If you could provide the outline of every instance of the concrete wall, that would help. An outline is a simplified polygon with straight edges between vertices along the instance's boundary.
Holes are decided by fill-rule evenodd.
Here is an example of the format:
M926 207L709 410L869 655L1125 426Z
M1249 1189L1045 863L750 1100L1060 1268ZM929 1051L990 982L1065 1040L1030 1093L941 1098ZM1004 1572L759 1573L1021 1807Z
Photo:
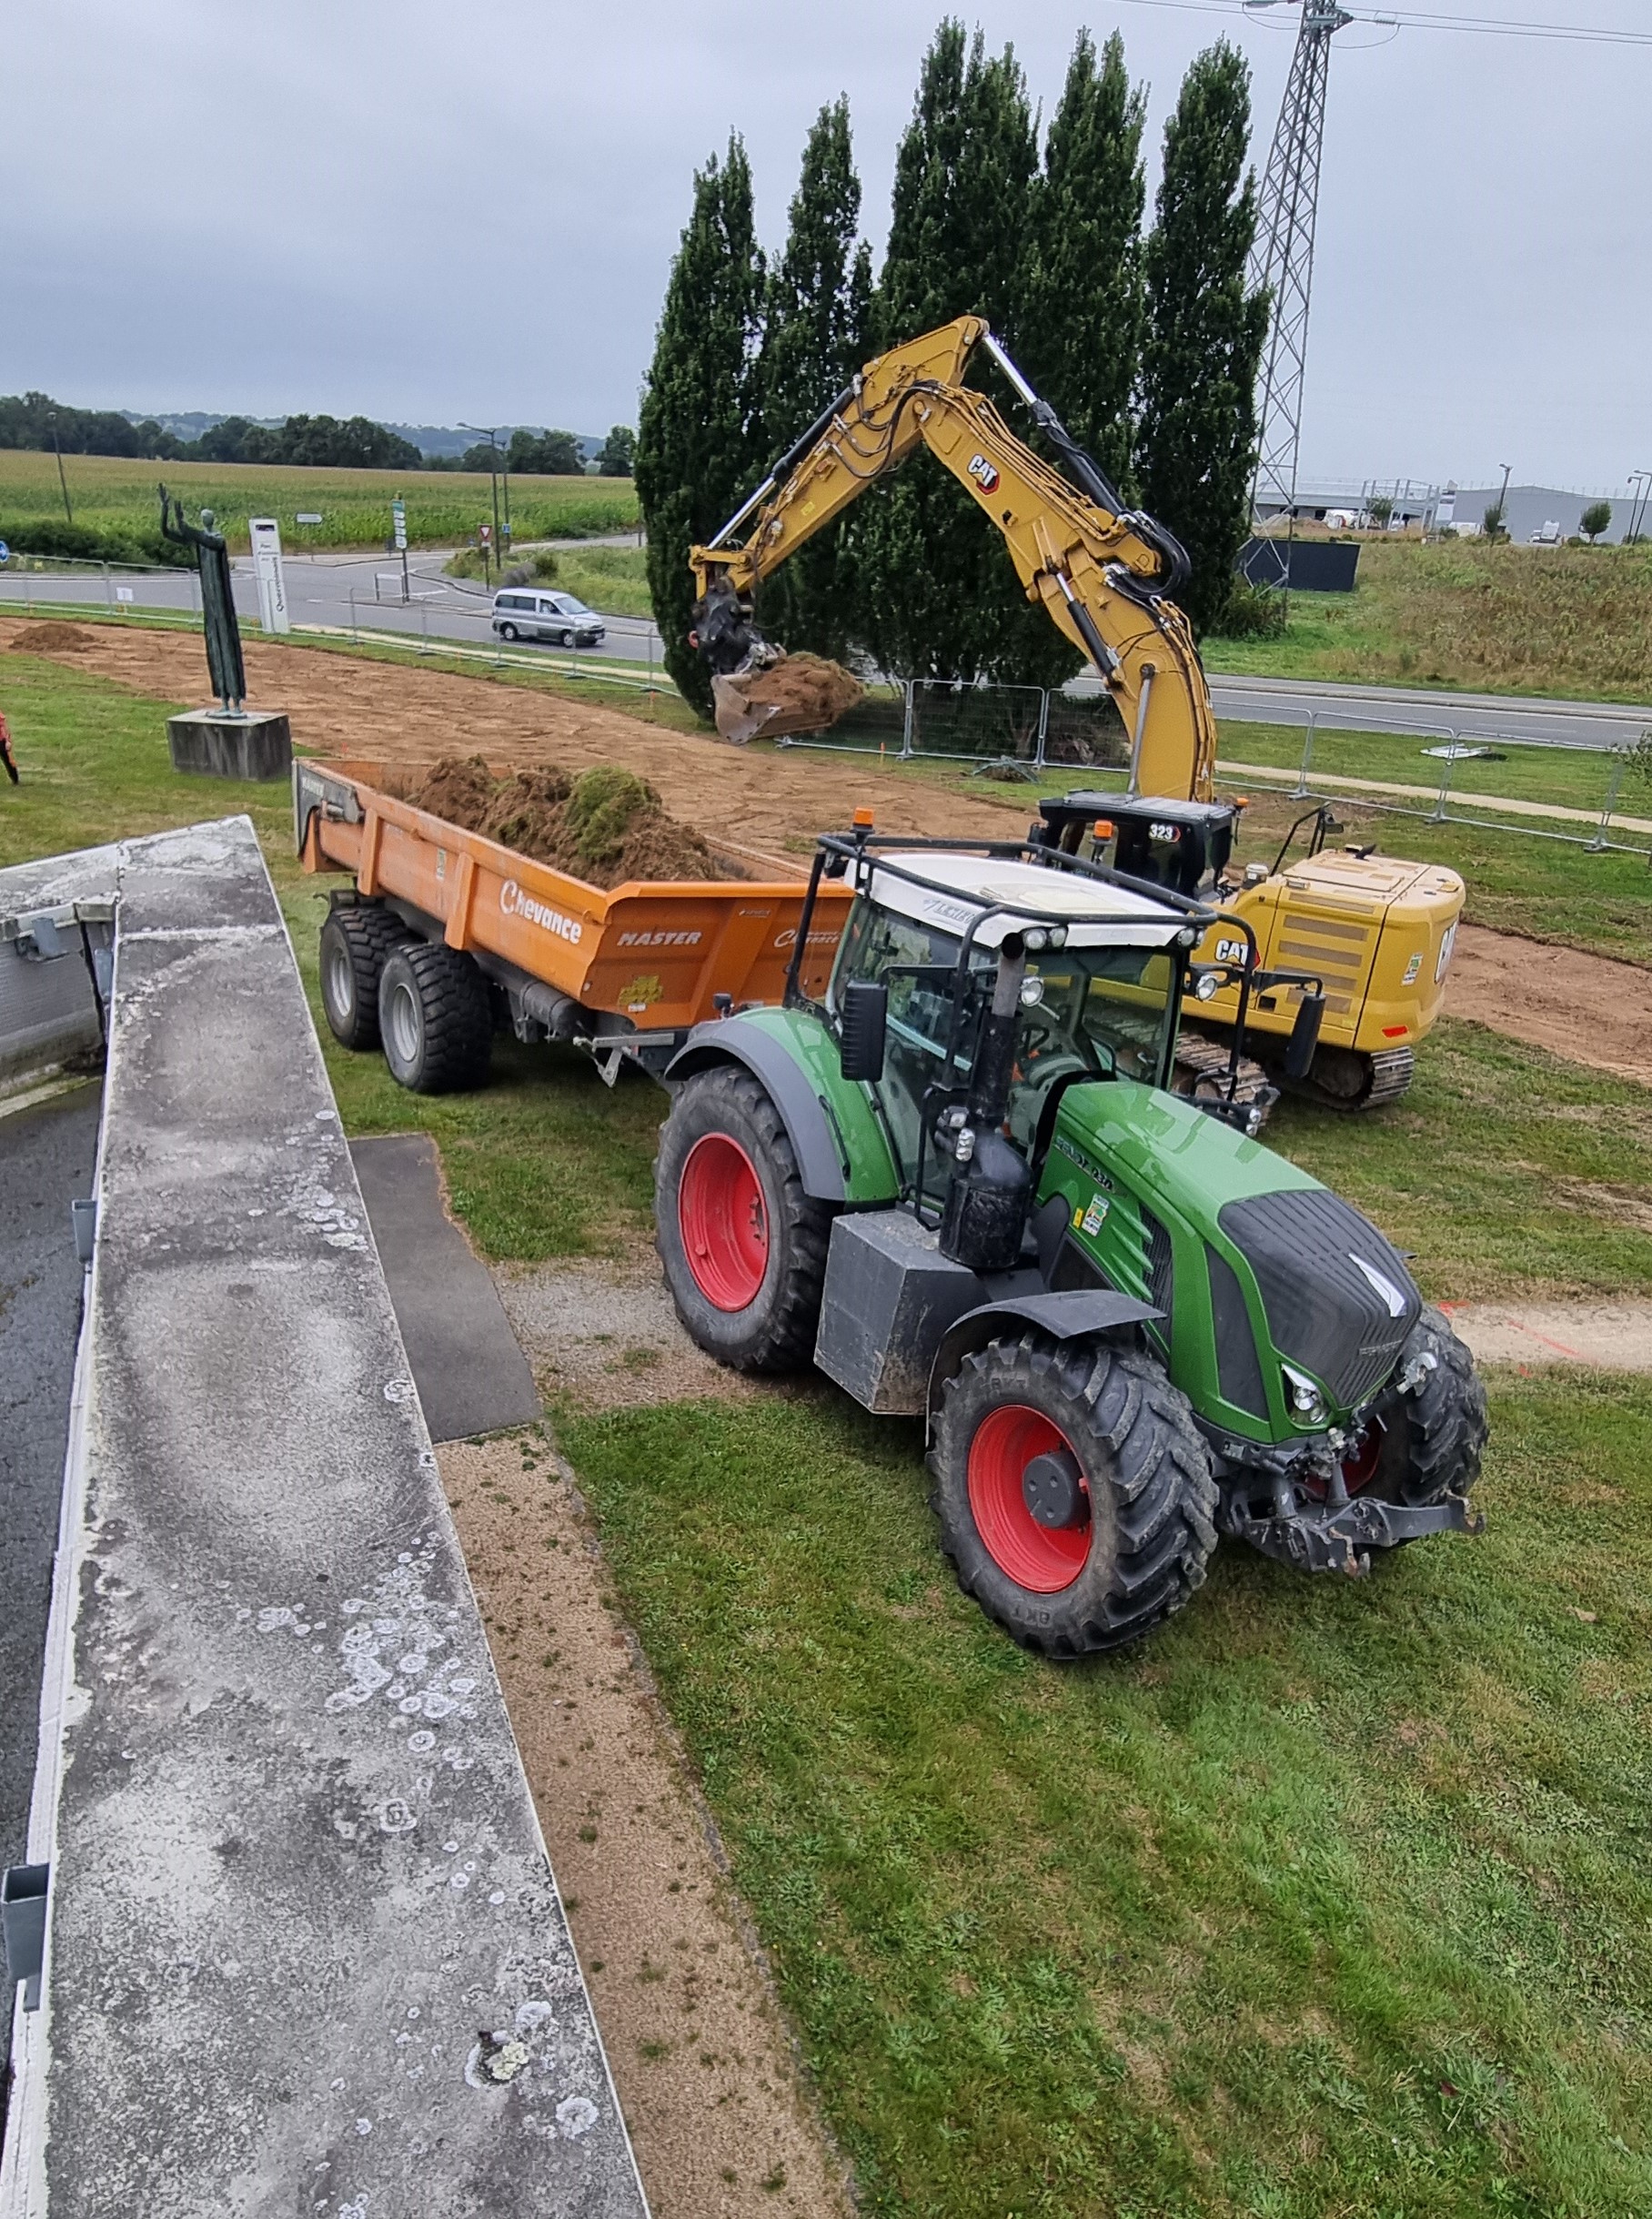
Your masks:
M95 1248L79 1353L29 1850L52 1868L45 2004L14 2021L20 2071L0 2174L4 2219L204 2219L204 2214L326 2214L331 2219L559 2214L633 2219L644 2207L623 2125L452 1527L286 933L250 825L238 818L85 857L77 890L115 893L117 931ZM0 914L29 889L0 872Z

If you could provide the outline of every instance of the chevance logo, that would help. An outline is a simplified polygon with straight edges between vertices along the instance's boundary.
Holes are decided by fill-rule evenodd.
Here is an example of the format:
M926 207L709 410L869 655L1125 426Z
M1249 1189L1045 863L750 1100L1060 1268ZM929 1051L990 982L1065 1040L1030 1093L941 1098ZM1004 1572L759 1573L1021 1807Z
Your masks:
M583 936L580 921L566 917L521 888L514 879L509 879L501 887L499 900L500 912L507 915L518 915L572 943L578 944Z

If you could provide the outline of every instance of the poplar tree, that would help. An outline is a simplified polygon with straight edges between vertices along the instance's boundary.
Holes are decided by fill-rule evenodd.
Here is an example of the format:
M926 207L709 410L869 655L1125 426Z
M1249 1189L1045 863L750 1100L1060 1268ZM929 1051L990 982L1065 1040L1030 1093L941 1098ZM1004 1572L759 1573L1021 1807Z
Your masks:
M858 237L861 190L854 166L847 99L823 106L806 141L798 190L790 207L788 244L767 282L763 343L758 367L765 469L807 431L871 354L871 315L872 284L870 249ZM760 614L762 628L784 645L841 658L847 652L851 626L853 538L858 519L852 509L786 562L761 589Z
M1255 382L1270 309L1266 293L1246 291L1245 268L1256 223L1255 185L1245 166L1249 132L1249 71L1240 53L1224 39L1199 55L1190 67L1165 131L1163 171L1144 257L1147 315L1138 433L1139 467L1143 505L1180 538L1193 563L1192 578L1177 595L1201 632L1215 626L1232 593L1234 560L1249 530L1248 499L1256 451Z
M1133 456L1133 401L1140 368L1143 312L1141 229L1144 203L1143 93L1129 83L1121 36L1113 33L1098 56L1089 31L1080 31L1046 141L1043 174L1032 193L1031 260L1020 367L1128 499L1132 491Z
M970 41L959 21L944 20L924 58L912 119L898 148L889 246L873 308L878 347L886 349L966 313L981 313L1013 349L1022 318L1031 188L1037 166L1037 136L1021 69L1011 48L989 58L980 32ZM983 674L1039 683L1054 661L1073 660L1042 612L1028 606L996 528L932 457L914 454L891 484L865 498L858 542L857 627L877 661L901 675L970 679Z
M741 140L735 135L721 163L714 155L695 177L693 208L670 273L640 417L634 477L648 536L647 574L667 671L690 703L709 718L711 700L709 676L688 640L694 593L687 552L723 523L761 473L756 365L764 280L763 257L755 237L750 171Z

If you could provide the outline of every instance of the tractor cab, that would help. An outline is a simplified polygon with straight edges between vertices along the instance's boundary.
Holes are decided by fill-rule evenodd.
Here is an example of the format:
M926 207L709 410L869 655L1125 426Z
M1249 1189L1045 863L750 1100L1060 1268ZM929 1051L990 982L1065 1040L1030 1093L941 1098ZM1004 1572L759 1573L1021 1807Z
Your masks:
M1215 892L1223 885L1236 837L1243 802L1220 801L1203 802L1158 797L1130 797L1097 791L1079 791L1041 802L1041 822L1031 829L1032 841L1072 856L1085 852L1139 884L1160 886L1190 900Z

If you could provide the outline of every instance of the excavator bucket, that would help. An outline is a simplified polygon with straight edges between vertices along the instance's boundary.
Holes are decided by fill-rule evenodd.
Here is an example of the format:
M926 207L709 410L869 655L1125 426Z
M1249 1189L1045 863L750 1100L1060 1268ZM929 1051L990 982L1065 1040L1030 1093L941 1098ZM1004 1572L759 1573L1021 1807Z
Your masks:
M837 662L805 653L783 655L764 666L712 678L715 723L721 737L740 745L757 737L772 738L826 731L860 702L865 691L859 679Z

